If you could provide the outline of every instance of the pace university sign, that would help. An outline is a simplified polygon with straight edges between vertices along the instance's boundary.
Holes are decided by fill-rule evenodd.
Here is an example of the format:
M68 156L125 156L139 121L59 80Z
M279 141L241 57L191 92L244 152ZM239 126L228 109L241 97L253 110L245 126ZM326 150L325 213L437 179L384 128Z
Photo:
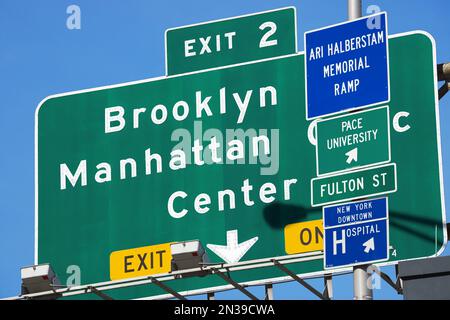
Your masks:
M339 172L357 168L361 168L390 161L390 138L389 109L387 105L382 107L355 112L349 114L325 119L317 122L317 174L320 175Z

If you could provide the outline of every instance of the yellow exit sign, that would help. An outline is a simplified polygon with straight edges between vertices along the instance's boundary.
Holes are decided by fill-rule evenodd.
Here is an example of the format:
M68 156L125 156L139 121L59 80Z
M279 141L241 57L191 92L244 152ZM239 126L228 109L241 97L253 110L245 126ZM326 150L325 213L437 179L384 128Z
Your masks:
M166 244L161 244L136 248L117 251L112 252L110 255L110 280L116 280L151 275L156 274L167 273L171 271L171 263L172 257L170 247L170 243L164 243Z

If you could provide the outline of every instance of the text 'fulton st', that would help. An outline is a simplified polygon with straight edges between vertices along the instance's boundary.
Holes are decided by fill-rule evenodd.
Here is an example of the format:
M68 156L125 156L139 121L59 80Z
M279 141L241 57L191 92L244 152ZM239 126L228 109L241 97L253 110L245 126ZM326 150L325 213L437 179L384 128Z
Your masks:
M381 186L385 186L387 183L387 173L382 173L373 175L370 179L364 176L353 178L348 179L344 179L339 181L328 182L320 184L320 197L323 198L327 196L333 196L347 193L351 193L357 191L362 191L366 189L369 185L374 188L377 188Z
M323 45L311 48L308 53L308 61L315 61L327 57L334 57L346 53L372 46L378 45L383 43L386 41L385 36L383 31L376 31L374 32L336 42L328 43L325 47ZM332 78L336 76L348 74L370 68L370 62L366 54L358 57L339 61L323 65L323 78ZM334 91L334 96L338 96L350 93L357 92L361 81L359 78L355 78L342 82L334 83L333 89Z

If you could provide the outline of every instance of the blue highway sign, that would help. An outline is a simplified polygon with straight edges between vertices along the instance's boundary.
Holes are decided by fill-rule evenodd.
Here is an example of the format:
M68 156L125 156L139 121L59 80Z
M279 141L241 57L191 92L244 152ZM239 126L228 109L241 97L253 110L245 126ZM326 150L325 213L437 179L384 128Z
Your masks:
M390 98L389 93L389 77L388 56L387 21L386 12L347 22L311 31L305 33L306 85L306 119L311 119L350 110L388 102Z
M388 199L382 198L353 202L324 207L323 210L324 234L324 248L325 254L324 265L325 269L337 268L341 267L378 262L387 260L389 256L389 236L388 213Z

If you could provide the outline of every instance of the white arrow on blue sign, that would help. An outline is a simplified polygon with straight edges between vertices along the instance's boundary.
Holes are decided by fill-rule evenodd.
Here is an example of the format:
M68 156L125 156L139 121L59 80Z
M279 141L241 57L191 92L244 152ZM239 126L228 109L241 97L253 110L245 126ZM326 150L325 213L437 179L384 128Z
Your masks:
M388 198L381 198L354 202L339 204L340 205L327 206L323 208L324 233L324 249L325 253L324 268L329 269L386 261L389 256L389 235L388 212Z
M374 105L389 102L390 98L389 83L388 47L387 30L387 16L384 12L373 15L311 31L305 33L306 85L306 118L310 119Z

